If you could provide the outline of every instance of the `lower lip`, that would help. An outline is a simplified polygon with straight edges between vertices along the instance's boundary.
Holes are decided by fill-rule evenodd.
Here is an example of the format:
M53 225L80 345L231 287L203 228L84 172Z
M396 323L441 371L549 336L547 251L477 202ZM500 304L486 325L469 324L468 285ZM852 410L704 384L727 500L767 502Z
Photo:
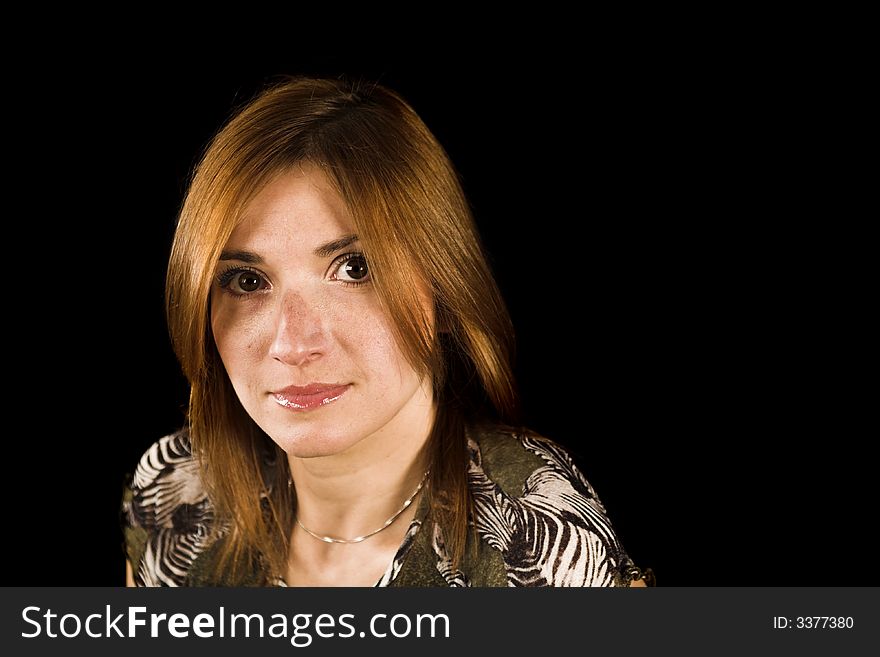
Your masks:
M344 395L350 386L346 385L321 391L316 393L308 394L289 394L275 393L271 396L279 405L291 411L298 412L303 412L326 406L334 402Z

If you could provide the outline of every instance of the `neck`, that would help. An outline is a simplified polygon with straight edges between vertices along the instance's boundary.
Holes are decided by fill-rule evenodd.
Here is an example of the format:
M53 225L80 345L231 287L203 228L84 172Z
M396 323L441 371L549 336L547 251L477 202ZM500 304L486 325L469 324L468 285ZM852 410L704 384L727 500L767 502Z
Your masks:
M328 456L305 458L288 456L297 499L297 518L304 526L318 534L348 539L370 533L383 525L413 493L423 479L428 465L427 445L434 417L434 406L429 394L421 389L389 423L343 452ZM416 507L418 495L410 506Z

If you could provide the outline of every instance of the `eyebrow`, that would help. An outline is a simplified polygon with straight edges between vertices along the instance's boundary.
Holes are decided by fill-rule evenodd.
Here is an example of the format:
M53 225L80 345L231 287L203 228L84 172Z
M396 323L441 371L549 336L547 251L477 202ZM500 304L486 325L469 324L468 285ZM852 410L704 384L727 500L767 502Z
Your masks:
M314 252L316 256L324 258L328 257L348 247L359 239L356 234L349 234L328 242L316 248Z
M324 258L328 257L360 240L356 234L349 234L325 243L314 249L314 254L319 257ZM264 264L264 259L258 254L250 251L242 250L224 250L219 257L220 261L235 260L245 262L249 264Z
M233 260L237 260L252 264L262 264L263 260L262 257L255 253L243 250L232 250L228 251L224 250L221 254L219 259L220 261Z

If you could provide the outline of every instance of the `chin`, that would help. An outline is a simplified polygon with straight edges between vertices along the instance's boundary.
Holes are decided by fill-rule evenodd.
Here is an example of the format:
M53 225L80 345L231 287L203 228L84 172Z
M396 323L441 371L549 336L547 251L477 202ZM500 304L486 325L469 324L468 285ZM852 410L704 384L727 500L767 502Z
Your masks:
M305 434L292 434L287 431L282 430L268 433L287 455L299 458L311 458L335 455L348 449L353 443L348 437L329 436L325 433L317 433L309 432Z

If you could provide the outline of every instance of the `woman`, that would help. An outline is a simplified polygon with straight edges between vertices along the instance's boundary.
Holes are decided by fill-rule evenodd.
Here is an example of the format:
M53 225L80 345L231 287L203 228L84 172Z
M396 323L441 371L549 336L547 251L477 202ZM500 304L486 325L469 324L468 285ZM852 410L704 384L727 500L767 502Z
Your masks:
M483 254L467 203L448 156L412 109L391 90L330 80L297 78L268 89L235 116L215 137L197 168L181 211L168 268L167 315L174 348L192 388L186 428L153 444L141 460L122 501L130 585L431 586L627 586L647 580L623 550L592 488L559 445L516 427L517 405L510 363L513 337L509 317Z

